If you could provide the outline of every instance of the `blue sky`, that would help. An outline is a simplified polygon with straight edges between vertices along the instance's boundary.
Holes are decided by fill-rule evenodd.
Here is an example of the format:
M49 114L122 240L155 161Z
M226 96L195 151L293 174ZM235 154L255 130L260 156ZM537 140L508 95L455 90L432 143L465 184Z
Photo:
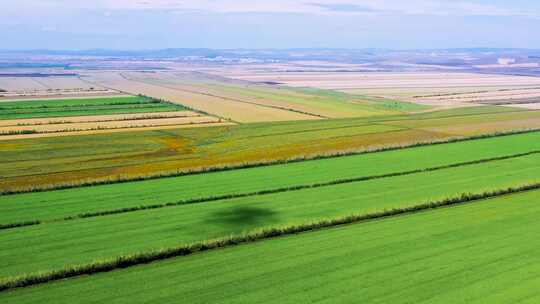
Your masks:
M212 0L105 0L83 1L61 0L7 0L0 4L0 49L91 49L95 48L128 49L189 48L194 47L217 48L295 48L299 47L356 48L388 48L399 49L432 48L490 47L540 48L540 0L456 0Z

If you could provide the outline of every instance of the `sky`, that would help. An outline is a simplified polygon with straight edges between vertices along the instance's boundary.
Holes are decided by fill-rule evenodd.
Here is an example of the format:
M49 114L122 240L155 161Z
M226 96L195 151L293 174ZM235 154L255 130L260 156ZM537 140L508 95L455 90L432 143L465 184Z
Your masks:
M540 1L536 0L316 0L102 0L85 1L64 0L0 0L0 49L56 49L60 50L107 49L137 50L171 48L217 48L221 49L246 48L361 48L419 49L485 47L502 48L540 48Z

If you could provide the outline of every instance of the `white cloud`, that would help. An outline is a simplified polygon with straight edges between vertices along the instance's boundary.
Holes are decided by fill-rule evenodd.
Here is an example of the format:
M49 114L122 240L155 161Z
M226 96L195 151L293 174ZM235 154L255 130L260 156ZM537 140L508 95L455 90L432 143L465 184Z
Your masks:
M4 11L11 9L20 11L53 10L57 9L62 11L88 9L115 10L141 10L200 11L222 13L290 13L313 14L388 14L462 16L474 15L495 16L540 16L540 8L537 4L534 10L499 6L480 3L473 0L450 1L446 0L311 0L105 0L83 1L59 0L21 0L8 4L3 4Z
M524 10L513 9L492 5L482 4L472 1L422 0L410 0L406 1L400 0L216 0L140 0L136 1L124 0L101 0L100 4L110 9L153 9L176 10L195 10L217 12L222 13L255 12L322 14L369 14L394 13L428 15L480 15L495 16L528 15L535 14Z

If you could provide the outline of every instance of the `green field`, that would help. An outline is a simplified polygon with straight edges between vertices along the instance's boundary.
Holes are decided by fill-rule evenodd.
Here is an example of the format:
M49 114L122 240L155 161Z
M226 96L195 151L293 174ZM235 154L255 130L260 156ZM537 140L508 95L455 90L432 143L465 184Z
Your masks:
M49 223L40 225L4 230L0 232L0 241L6 248L0 252L0 277L12 276L39 271L51 270L75 264L87 263L116 256L222 237L268 226L308 222L322 218L347 215L353 213L366 213L399 207L409 206L470 192L481 192L536 182L540 182L540 155L532 154L527 156L400 176L278 193L195 204L82 219ZM118 200L125 199L119 194ZM91 195L86 201L93 200Z
M22 194L0 197L0 226L14 223L39 220L44 221L79 215L85 213L111 210L216 197L228 195L248 194L266 190L274 190L354 179L385 177L385 175L419 173L413 171L437 168L443 166L479 161L528 153L540 153L540 132L522 134L465 141L450 144L432 145L406 149L356 155L237 170L150 180L138 182L114 184L65 190Z
M209 167L271 161L333 153L346 150L362 150L458 137L490 133L512 129L539 128L540 111L526 111L503 107L480 107L418 114L364 118L248 124L222 127L129 132L53 138L24 139L0 142L0 158L5 161L0 163L0 190L37 188L61 184L78 184L88 182L150 176L162 173L171 173Z
M537 288L540 283L540 250L537 245L540 210L540 190L473 203L466 205L351 225L178 258L117 271L0 293L0 301L8 303L35 303L36 299L43 302L72 303L75 298L82 303L180 302L185 303L367 303L537 303L540 299Z
M516 194L508 189L533 184L536 190L540 182L540 131L530 131L515 134L493 135L451 142L256 167L87 187L0 196L0 291L5 282L32 282L34 278L81 269L98 269L96 265L114 264L117 259L136 259L140 256L158 256L153 264L140 266L141 262L111 268L112 272L84 278L70 278L64 281L0 292L0 297L38 297L40 292L67 293L83 288L99 293L108 280L126 275L125 281L135 280L131 275L145 281L159 275L178 274L163 286L154 286L155 292L144 291L144 296L155 298L155 293L178 298L177 291L185 302L255 302L265 296L264 284L285 284L293 302L306 294L301 292L323 283L312 274L326 275L335 282L303 299L307 303L319 300L319 296L329 296L328 301L345 301L359 297L354 282L358 276L377 281L391 280L391 273L427 284L439 284L442 276L459 277L462 269L478 267L471 275L464 275L462 285L448 278L448 284L459 284L451 292L470 287L469 280L479 280L483 273L490 272L489 261L479 259L481 248L488 246L488 256L498 259L519 249L506 242L519 242L498 234L483 236L495 226L500 230L513 223L511 229L527 229L513 222L538 209L532 205L539 196L537 190ZM195 244L209 244L256 234L273 229L289 229L352 216L373 218L335 229L334 225L316 226L320 231L298 230L303 234L268 241L258 237L241 246L234 242L227 248L182 257L157 255L160 250L173 251ZM400 300L414 302L432 297L433 288L413 285L409 280L398 280L402 285L390 286L366 283L362 299ZM414 123L440 125L446 119L471 122L489 117L535 117L535 112L507 111L496 107L478 110L423 114ZM355 127L350 126L351 120L330 121L336 129L317 130L314 124L308 124L314 140L324 132L335 132L350 136L361 130L381 136L381 130L399 122L408 123L410 119L388 119L374 124L364 120ZM263 131L281 137L296 124L283 123L269 131L264 124L251 124L253 137L246 137L245 146L266 141ZM105 292L95 298L104 301L134 301L130 296L119 296L129 292L128 284L121 283L119 293ZM71 139L53 139L57 144L65 140L66 150L58 148L38 161L53 164L66 152ZM50 146L26 145L26 153L10 154L25 166L30 164L23 159ZM72 146L69 153L78 156L67 160L83 169L88 164L77 159L89 153L80 146ZM244 259L248 268L217 277L223 263L237 265ZM124 151L121 142L101 148L111 152L100 155L105 165L116 151ZM470 249L472 258L437 267L444 259L457 259ZM182 155L189 161L189 153L170 151L160 157L171 159ZM144 154L130 159L135 163L157 161ZM208 267L196 273L196 282L183 282L201 265ZM286 135L289 140L298 141L310 131ZM20 174L36 174L14 170L1 172L8 177ZM461 205L442 208L440 202L453 200ZM197 287L201 278L208 280L206 292ZM220 287L229 286L240 284L236 293ZM475 230L466 230L482 220L488 221ZM512 259L507 258L503 266L512 271ZM411 215L397 216L394 210L404 210ZM492 193L489 200L478 200L484 193ZM274 252L264 258L258 250ZM294 284L288 284L280 279L290 277ZM471 239L462 236L465 231L471 233ZM419 212L428 208L440 207L436 210ZM479 210L470 214L460 210ZM310 260L314 265L302 268ZM103 138L94 136L95 144ZM344 291L334 294L335 287ZM511 277L504 276L500 284Z
M118 114L134 113L157 112L185 110L180 106L162 102L144 97L134 96L128 97L92 98L78 99L37 100L31 100L8 102L0 102L0 119L12 119L35 118L76 116Z

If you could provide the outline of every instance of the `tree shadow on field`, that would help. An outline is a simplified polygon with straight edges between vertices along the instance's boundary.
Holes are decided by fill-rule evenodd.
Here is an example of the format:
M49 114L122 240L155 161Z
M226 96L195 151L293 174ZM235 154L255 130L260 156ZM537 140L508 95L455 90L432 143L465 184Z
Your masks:
M276 212L266 208L247 206L232 206L223 210L212 213L210 217L210 223L224 227L233 232L240 232L255 229L255 228L268 226L278 221L279 218Z

